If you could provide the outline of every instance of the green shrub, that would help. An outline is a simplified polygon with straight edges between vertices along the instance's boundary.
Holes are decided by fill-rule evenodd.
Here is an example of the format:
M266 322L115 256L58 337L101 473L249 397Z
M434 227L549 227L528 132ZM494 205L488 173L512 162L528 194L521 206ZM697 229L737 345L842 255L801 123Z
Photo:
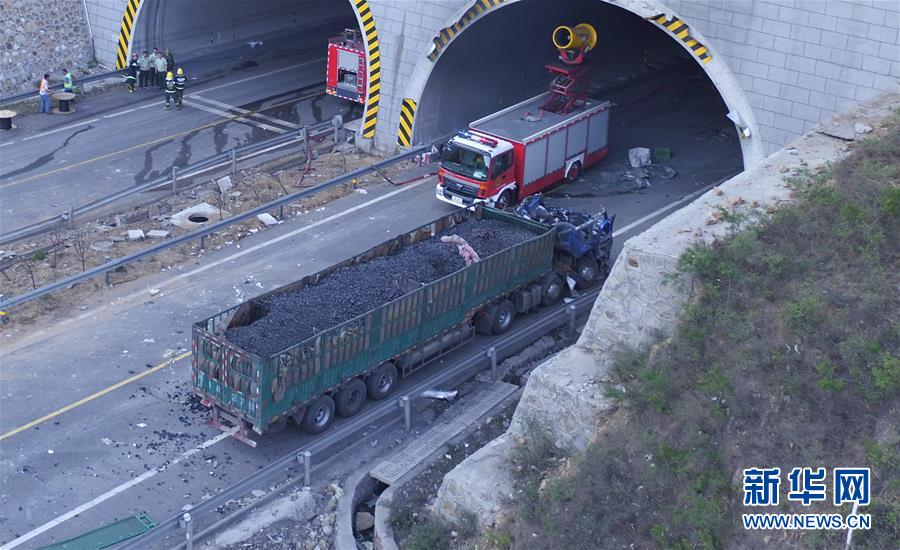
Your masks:
M48 256L47 251L43 249L40 249L35 251L32 255L31 259L34 261L42 261L46 260Z

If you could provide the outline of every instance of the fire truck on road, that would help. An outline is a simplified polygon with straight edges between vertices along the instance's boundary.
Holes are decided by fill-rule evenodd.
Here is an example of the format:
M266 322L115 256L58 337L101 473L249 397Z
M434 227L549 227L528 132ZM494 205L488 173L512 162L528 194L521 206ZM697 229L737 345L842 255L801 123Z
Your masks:
M573 27L561 26L554 31L553 41L560 53L560 63L547 66L554 78L547 92L470 123L468 130L459 132L444 146L436 194L438 199L460 206L470 206L477 201L499 208L504 208L563 180L575 181L584 169L606 157L607 152L610 103L587 99L585 75L588 65L583 55L595 46L597 38L596 32L588 23Z

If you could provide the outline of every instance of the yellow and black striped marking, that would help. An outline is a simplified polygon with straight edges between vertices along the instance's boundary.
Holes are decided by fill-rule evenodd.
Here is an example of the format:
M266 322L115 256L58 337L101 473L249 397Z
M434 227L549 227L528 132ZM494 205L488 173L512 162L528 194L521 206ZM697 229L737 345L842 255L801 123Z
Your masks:
M380 96L380 61L379 42L373 15L369 6L367 0L355 0L355 6L361 23L366 42L366 50L368 61L368 90L362 129L362 137L370 139L374 137Z
M136 15L140 0L128 0L123 16L118 39L116 62L116 69L122 69L126 67L128 58L128 53Z
M400 116L398 131L398 145L405 147L410 147L412 134L413 123L417 104L416 101L410 98L404 98L402 102Z
M428 55L428 59L434 62L438 58L440 54L459 32L466 26L494 7L502 4L505 0L477 0L461 17L456 23L449 27L441 29L433 39L434 47Z
M707 48L695 39L691 37L689 27L683 21L676 17L668 18L663 14L647 18L652 21L663 27L686 45L692 52L697 57L704 63L710 62L712 57Z

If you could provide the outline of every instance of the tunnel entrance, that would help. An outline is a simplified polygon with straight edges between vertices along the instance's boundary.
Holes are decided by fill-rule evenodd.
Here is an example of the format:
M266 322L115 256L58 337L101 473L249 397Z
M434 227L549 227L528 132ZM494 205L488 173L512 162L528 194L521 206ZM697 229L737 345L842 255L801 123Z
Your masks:
M195 60L203 59L212 64L218 63L225 67L231 67L235 60L259 57L306 60L324 57L327 45L313 29L331 29L332 34L338 34L345 28L358 28L358 23L350 2L335 0L324 2L313 0L220 0L212 1L144 0L136 20L130 52L137 53L157 47L162 51L168 48L174 53L177 64L186 59Z
M598 46L588 54L592 62L588 75L591 99L613 101L609 134L610 151L607 163L620 161L631 147L645 147L669 151L681 162L726 166L735 173L743 169L742 146L733 122L726 117L729 108L697 59L671 36L652 23L620 7L597 0L552 3L535 0L524 0L499 8L475 21L454 39L438 59L425 84L416 115L413 141L423 143L465 128L469 122L547 91L551 77L544 65L555 61L558 54L550 38L557 26L588 23L598 31Z

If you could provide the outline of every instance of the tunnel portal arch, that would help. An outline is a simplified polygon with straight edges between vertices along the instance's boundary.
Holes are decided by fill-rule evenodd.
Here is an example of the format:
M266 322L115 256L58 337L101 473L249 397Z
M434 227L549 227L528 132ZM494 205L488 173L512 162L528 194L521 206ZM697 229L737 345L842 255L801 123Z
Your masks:
M746 168L764 159L764 151L757 122L750 104L737 79L722 57L717 54L715 45L690 25L689 19L683 18L663 2L656 0L593 0L595 4L603 4L621 9L643 19L645 24L655 26L657 32L662 33L690 54L715 88L729 112L729 116L739 132L749 133L750 137L743 137L739 143ZM487 18L497 18L511 7L531 0L477 0L471 4L460 9L433 38L429 52L420 58L413 69L403 102L397 130L398 142L402 145L404 130L418 142L438 137L422 131L421 121L424 108L429 105L428 86L442 60L453 47L454 43L479 24L487 24ZM502 62L502 60L492 60L487 47L485 56L472 62ZM540 69L545 89L549 79L541 62ZM552 50L549 34L534 39L546 42ZM605 36L601 25L599 29L601 44ZM477 82L469 82L470 89L477 88ZM568 21L564 23L574 25L582 21ZM415 114L415 105L419 106L419 113ZM538 79L535 73L531 80Z

